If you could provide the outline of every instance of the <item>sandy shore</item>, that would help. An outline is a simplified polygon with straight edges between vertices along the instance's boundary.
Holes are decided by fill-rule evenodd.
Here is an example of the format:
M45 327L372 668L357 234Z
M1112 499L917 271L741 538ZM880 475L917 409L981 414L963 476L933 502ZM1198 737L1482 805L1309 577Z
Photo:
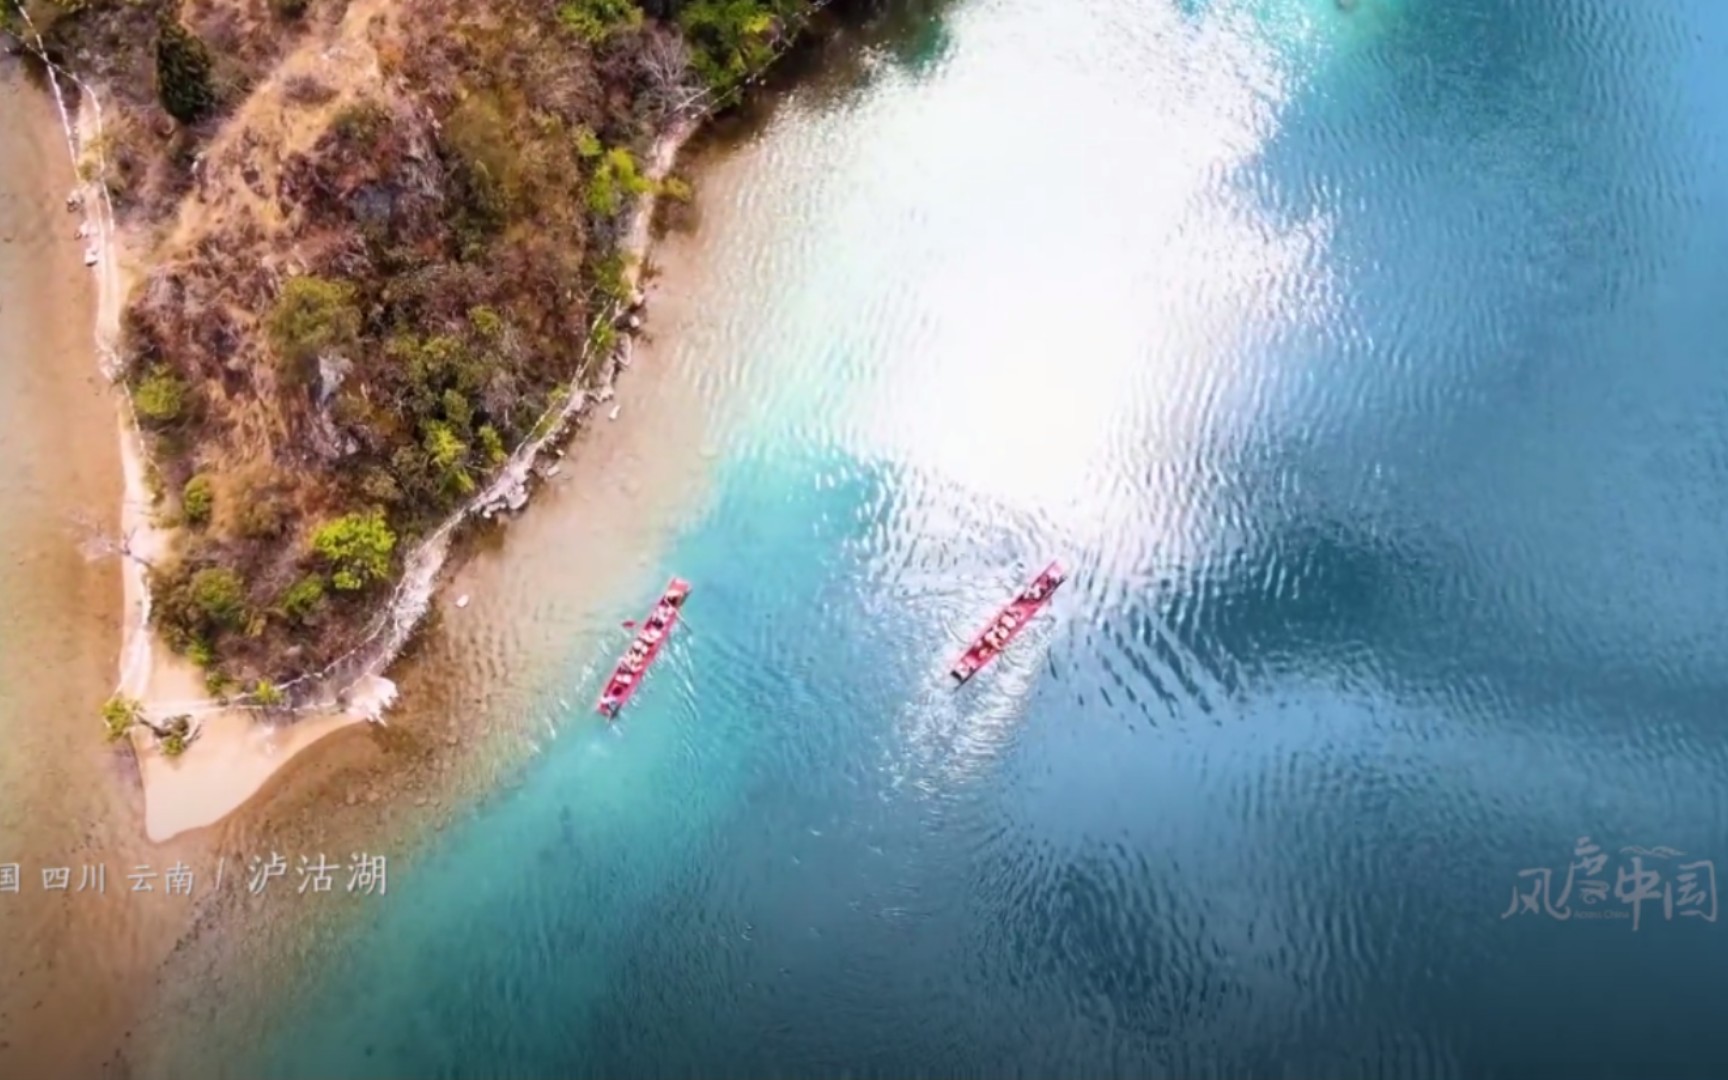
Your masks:
M7 461L0 487L0 701L0 863L21 865L19 893L0 895L0 915L12 964L0 986L0 1077L121 1075L121 1045L149 997L153 974L184 931L191 905L130 905L64 897L40 889L40 867L106 864L110 898L115 899L123 866L207 862L207 836L192 836L157 847L145 839L130 752L104 744L96 711L112 689L125 607L116 560L88 561L79 550L74 518L95 518L112 530L120 507L122 478L114 441L114 397L93 361L90 332L98 301L75 218L63 203L75 179L55 106L13 60L0 61L0 305L0 440Z

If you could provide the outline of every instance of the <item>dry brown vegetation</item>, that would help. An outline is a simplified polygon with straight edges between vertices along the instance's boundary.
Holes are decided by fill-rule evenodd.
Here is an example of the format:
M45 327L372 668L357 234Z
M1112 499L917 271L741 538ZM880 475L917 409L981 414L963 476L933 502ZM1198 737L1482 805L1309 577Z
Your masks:
M580 362L592 311L621 288L616 242L623 213L650 185L636 168L638 154L701 79L725 85L806 0L660 0L646 19L630 0L87 0L31 3L55 53L109 88L105 179L127 224L153 246L123 319L126 372L181 539L174 557L153 570L157 617L170 642L207 666L214 687L290 678L321 666L352 644L409 541L448 514L521 441Z

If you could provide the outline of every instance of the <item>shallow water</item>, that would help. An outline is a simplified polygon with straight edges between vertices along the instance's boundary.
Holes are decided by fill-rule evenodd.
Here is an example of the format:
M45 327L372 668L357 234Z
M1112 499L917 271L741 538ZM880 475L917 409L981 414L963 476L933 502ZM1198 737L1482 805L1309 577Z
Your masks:
M445 622L418 663L463 686L462 721L510 735L497 794L464 812L351 919L300 952L268 1026L211 1003L231 1076L738 1074L1508 1075L1704 1074L1728 1052L1712 1014L1728 949L1718 924L1645 903L1637 930L1613 888L1635 845L1687 853L1639 856L1673 886L1681 863L1726 857L1721 709L1728 561L1719 540L1728 481L1728 155L1728 14L1712 3L1329 1L976 0L952 6L799 89L700 165L699 229L666 245L651 390L578 449L617 461L593 492L540 505L510 538L522 561L475 570L494 588ZM671 572L697 583L683 631L614 729L587 711L622 635ZM1004 657L958 694L941 677L961 639L1052 555L1076 568L1047 614ZM1503 915L1525 868L1565 869L1586 834L1606 848L1608 899L1570 919Z
M76 234L78 220L62 203L76 180L52 100L12 62L0 57L0 867L18 867L17 889L0 888L0 1075L79 1075L107 1061L123 1035L128 1006L140 997L139 977L174 943L169 925L185 915L186 903L128 903L126 872L150 860L163 869L188 852L185 844L150 850L143 844L135 771L129 756L103 743L99 709L116 684L122 598L119 566L113 558L87 561L79 546L89 525L113 535L121 491L115 406L98 374L93 335L94 291ZM43 891L43 868L67 869L66 892ZM92 887L78 892L88 866ZM102 893L93 886L102 865Z

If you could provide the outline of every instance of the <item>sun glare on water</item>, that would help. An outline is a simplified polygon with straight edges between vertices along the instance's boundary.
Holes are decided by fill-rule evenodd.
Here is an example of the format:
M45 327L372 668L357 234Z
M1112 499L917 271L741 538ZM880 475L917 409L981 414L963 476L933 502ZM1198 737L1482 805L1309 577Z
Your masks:
M1141 65L1016 91L1025 102L954 92L897 116L874 135L913 148L898 159L915 164L879 180L870 211L881 216L883 204L920 208L941 197L928 226L966 239L932 246L942 254L897 264L911 279L902 324L917 327L848 396L846 428L862 455L903 462L1008 510L1061 521L1069 543L1096 547L1120 531L1119 495L1153 463L1189 455L1213 416L1254 392L1229 363L1277 279L1299 271L1329 233L1325 221L1273 227L1225 179L1256 155L1274 129L1282 92L1279 71L1263 42L1208 20L1196 26L1170 22L1155 39L1135 43ZM974 113L968 123L1001 127L986 160L968 160L967 175L996 177L1013 190L984 199L930 190L941 133L954 131L954 110ZM1076 108L1117 115L1119 122L1070 135L1054 125L1056 111ZM1154 514L1163 543L1195 532L1177 517ZM1032 156L1023 149L1030 130L1049 143ZM1025 174L1035 158L1050 162L1034 180Z
M1118 63L1018 77L967 71L963 53L948 85L869 126L869 137L892 143L899 152L869 155L893 164L839 207L849 248L901 250L875 265L896 284L878 312L834 313L838 322L872 337L836 411L837 436L859 459L894 462L961 494L957 502L998 508L1030 529L1022 557L1035 566L1050 556L1109 568L1118 560L1191 560L1224 541L1205 498L1148 484L1147 474L1163 468L1179 476L1222 430L1237 438L1264 404L1265 373L1243 360L1268 325L1287 324L1293 302L1320 319L1329 301L1322 255L1333 228L1325 217L1274 220L1236 180L1274 136L1292 75L1276 45L1240 15L1193 18L1163 8L1144 25L1105 29ZM1044 643L1037 628L966 694L908 701L901 722L930 769L959 784L988 771L1042 680ZM941 536L977 526L939 498L905 503L906 529ZM966 161L951 165L942 141L958 129L982 133ZM1063 123L1076 110L1093 114L1087 125Z

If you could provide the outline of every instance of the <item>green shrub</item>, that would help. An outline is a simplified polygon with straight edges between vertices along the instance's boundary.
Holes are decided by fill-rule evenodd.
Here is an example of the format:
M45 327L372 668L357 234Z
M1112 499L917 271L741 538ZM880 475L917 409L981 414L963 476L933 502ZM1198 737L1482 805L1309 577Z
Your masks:
M441 470L446 470L459 466L466 457L469 448L460 441L449 425L438 421L428 421L425 426L425 449L433 464Z
M156 367L141 380L133 391L133 403L141 422L158 427L168 425L181 418L185 409L186 387L180 379L165 368Z
M213 82L213 62L208 49L198 37L177 21L166 20L160 29L156 47L156 85L159 98L165 110L178 121L189 124L195 122L215 107L217 100Z
M441 398L442 411L444 418L458 436L466 436L471 430L473 411L466 397L457 388L446 389Z
M144 717L141 703L122 694L116 694L105 703L102 710L106 740L111 743L119 740Z
M209 523L213 508L213 492L211 480L207 475L199 474L188 481L183 491L181 508L183 520L189 525L200 526Z
M576 129L574 136L575 146L579 157L586 161L590 161L599 158L605 150L594 130L582 125Z
M470 447L466 442L462 441L450 424L444 421L432 420L424 423L423 447L442 484L454 494L467 494L476 486L466 468Z
M322 606L327 588L322 575L310 574L298 580L283 593L278 602L278 607L284 618L298 625L306 623Z
M501 438L497 431L490 425L484 425L478 430L477 435L486 463L492 466L502 465L507 459L508 455Z
M207 640L201 637L195 637L186 643L185 653L189 661L201 669L208 670L216 665L216 656L213 648Z
M617 343L617 329L611 321L602 321L593 330L590 339L590 345L594 355L603 356L610 355Z
M489 306L481 305L470 309L469 314L470 324L481 338L490 341L495 340L502 335L504 327L502 318L497 311Z
M629 291L626 275L627 263L622 253L615 251L595 262L593 271L596 286L604 296L621 301L626 299Z
M638 196L652 189L652 183L641 175L635 158L627 148L617 147L608 151L601 159L590 182L586 198L588 209L599 217L612 217L619 213L628 198Z
M379 509L363 513L355 513L327 522L316 530L312 543L315 552L333 566L332 583L338 591L358 591L375 581L388 577L397 538Z
M236 629L244 623L246 612L245 586L236 572L224 567L212 567L199 570L192 575L187 586L191 604L207 626L222 629Z
M354 287L349 283L306 275L289 279L266 321L266 330L273 345L286 366L286 373L291 381L302 382L311 379L313 362L325 351L352 345L358 337L361 327L360 313L356 304Z
M689 203L694 195L688 183L676 177L668 177L659 184L658 190L660 194L676 202Z
M157 732L157 743L164 755L172 758L180 756L191 742L191 715L181 714L169 719Z
M618 31L639 26L643 19L643 11L631 0L569 0L560 5L557 13L559 21L563 26L591 44L599 44Z
M255 704L268 708L278 707L286 703L286 694L271 682L267 680L260 679L255 684L251 692L250 696Z

